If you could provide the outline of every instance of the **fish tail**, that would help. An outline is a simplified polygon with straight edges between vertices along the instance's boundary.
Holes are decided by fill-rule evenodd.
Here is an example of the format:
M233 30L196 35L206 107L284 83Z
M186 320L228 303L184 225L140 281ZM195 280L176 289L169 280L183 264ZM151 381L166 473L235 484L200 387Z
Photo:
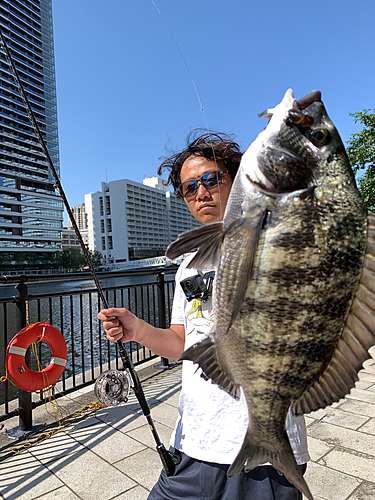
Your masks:
M235 460L228 470L227 477L233 477L240 473L245 465L245 473L264 463L270 462L272 466L285 476L287 480L291 483L300 491L305 495L308 500L313 500L313 497L295 460L292 450L288 441L281 441L272 446L272 450L253 440L251 433L247 432L243 445Z

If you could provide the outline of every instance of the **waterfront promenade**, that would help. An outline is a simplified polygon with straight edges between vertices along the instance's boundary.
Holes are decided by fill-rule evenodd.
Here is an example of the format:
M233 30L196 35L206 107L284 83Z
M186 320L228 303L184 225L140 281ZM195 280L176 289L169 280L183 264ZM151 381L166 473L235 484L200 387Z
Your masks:
M11 454L11 447L22 449L23 442L11 440L4 434L5 429L17 425L16 418L6 422L0 437L0 458L9 457L0 462L0 497L6 500L80 500L145 500L161 470L161 463L148 425L140 410L135 397L131 396L127 404L118 408L87 409L67 420L68 425L49 438L17 454ZM308 466L306 478L315 500L375 500L375 359L369 359L360 373L360 379L356 386L346 398L328 408L305 416L308 427L309 450L312 459ZM157 430L166 447L176 418L180 386L181 366L160 373L151 366L139 371ZM58 400L59 405L63 405L72 413L82 410L88 403L96 402L91 387ZM35 423L47 423L47 430L57 428L53 418L47 414L44 408L38 408L35 412ZM371 351L375 358L375 347Z

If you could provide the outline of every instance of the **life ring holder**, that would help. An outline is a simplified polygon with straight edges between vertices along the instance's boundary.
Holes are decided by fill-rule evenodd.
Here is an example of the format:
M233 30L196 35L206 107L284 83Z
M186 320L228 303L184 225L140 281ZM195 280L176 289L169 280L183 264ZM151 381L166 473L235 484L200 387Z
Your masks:
M65 369L67 362L67 347L64 338L60 332L50 324L45 322L39 322L34 324L29 325L16 334L8 345L6 353L6 368L14 383L20 389L30 392L43 392L49 389L58 381ZM25 359L27 349L33 342L42 341L48 344L51 350L51 360L47 367L39 371L31 370L27 365Z

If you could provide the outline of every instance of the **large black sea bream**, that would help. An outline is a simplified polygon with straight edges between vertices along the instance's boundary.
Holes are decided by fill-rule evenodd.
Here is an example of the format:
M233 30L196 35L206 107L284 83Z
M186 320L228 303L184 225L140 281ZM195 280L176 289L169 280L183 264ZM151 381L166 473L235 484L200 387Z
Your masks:
M369 357L368 350L374 343L375 319L375 215L369 215L356 187L355 180L341 140L322 103L320 92L315 92L296 102L292 90L288 90L281 104L264 114L271 118L269 124L244 154L230 194L223 222L211 224L182 234L168 249L167 254L170 259L195 248L200 248L189 266L198 269L216 268L213 297L216 332L184 352L181 358L198 363L206 377L237 398L241 386L246 397L249 416L249 427L242 447L227 475L234 476L244 467L248 471L268 461L311 500L312 496L296 464L285 429L286 414L290 405L293 414L299 415L323 408L344 397L354 385L363 362Z

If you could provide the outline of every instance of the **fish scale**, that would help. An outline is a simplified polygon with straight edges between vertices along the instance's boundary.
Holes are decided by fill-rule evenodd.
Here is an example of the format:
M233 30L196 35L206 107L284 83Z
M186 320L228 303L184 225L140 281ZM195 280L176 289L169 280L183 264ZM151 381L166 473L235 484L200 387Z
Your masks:
M292 91L288 90L282 102L264 115L271 118L269 124L244 154L229 197L223 221L184 233L168 249L167 256L172 258L198 247L198 251L189 267L203 269L213 262L216 269L213 298L216 332L183 353L180 359L187 359L199 364L204 378L210 379L234 397L239 398L239 387L243 388L248 407L249 425L241 450L228 471L229 477L267 462L273 465L309 499L313 498L294 458L285 428L286 417L289 407L296 416L323 408L346 395L358 379L357 374L375 340L375 215L369 215L356 187L354 177L341 140L326 112L319 92L315 92L298 102L294 99Z

